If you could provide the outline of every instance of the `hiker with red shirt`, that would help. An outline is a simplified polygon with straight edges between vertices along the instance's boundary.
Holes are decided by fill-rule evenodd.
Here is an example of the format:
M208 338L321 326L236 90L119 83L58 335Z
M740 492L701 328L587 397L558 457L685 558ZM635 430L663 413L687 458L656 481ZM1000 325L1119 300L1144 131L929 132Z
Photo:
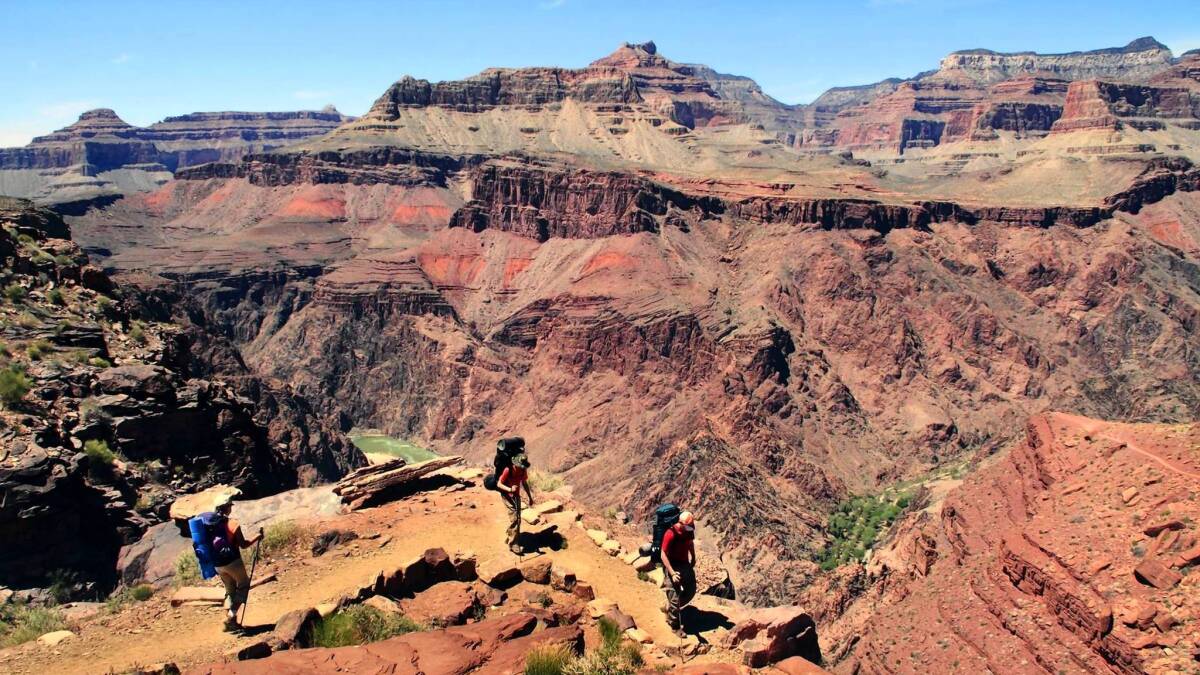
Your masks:
M528 472L529 462L526 454L522 453L514 457L510 466L504 468L497 481L496 489L500 491L510 516L510 524L507 530L507 541L510 551L519 555L524 552L519 543L522 505L520 491L522 485L528 498L528 504L532 505L534 500L528 480Z
M694 517L689 511L683 511L679 516L679 520L663 534L661 549L661 559L665 573L664 582L667 598L667 622L677 635L684 636L680 617L682 607L688 604L696 593L697 585L694 569L696 558L694 543Z

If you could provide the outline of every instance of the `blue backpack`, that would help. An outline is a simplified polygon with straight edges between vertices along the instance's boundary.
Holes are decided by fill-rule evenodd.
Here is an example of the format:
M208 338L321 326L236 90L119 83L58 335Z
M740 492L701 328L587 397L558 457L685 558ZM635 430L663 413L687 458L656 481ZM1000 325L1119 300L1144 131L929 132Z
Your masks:
M227 525L228 521L224 515L214 512L206 512L189 519L189 527L195 553L200 567L202 578L207 580L216 575L216 567L227 565L239 557L239 553L229 538Z

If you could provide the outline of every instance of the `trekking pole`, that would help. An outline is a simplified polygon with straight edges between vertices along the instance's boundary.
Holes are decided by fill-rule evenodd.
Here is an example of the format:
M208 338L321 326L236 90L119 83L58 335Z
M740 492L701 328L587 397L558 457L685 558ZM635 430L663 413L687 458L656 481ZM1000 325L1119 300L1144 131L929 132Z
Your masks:
M241 618L239 621L239 625L244 620L246 609L248 605L249 593L252 587L252 584L262 541L260 537L255 546L255 551L252 560L252 564L248 580L248 585L246 599L241 609Z

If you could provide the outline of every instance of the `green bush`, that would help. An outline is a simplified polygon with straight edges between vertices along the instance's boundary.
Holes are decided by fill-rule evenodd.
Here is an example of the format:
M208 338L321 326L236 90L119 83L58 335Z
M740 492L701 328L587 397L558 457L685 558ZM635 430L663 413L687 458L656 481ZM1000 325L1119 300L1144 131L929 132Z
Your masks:
M30 359L35 361L40 360L47 354L53 350L52 344L44 340L37 340L27 345L26 354Z
M130 338L139 344L146 344L147 340L144 330L144 324L140 321L135 321L132 325L129 334Z
M93 366L99 368L108 368L112 367L112 363L108 360L100 357L93 357L88 360L88 363Z
M544 645L530 651L526 657L524 675L563 675L568 665L573 661L574 657L566 648L560 645Z
M623 641L620 627L610 619L602 617L598 622L598 627L602 640L601 646L578 658L572 659L562 671L563 675L634 675L643 667L644 661L638 644Z
M879 538L904 511L911 502L911 494L905 493L894 498L887 496L855 496L840 503L828 518L826 531L831 539L826 548L817 554L815 559L823 570L829 571L841 565L861 559L867 550L871 549Z
M104 465L110 465L115 461L117 457L115 453L111 451L106 441L102 440L89 440L84 443L84 452L91 461Z
M19 302L25 298L26 292L23 287L15 283L12 283L5 287L3 291L4 296L11 302Z
M421 625L402 615L385 613L372 607L361 605L355 605L320 620L314 624L312 631L312 646L329 648L358 645L374 642L407 633L423 630Z
M50 290L47 294L47 299L53 304L61 306L66 304L64 295L60 289L55 288Z
M189 549L180 554L177 558L174 564L174 584L177 586L185 586L197 583L201 580L201 573L198 561L193 550Z
M14 405L22 400L32 387L31 380L16 366L0 369L0 399L8 406Z
M9 647L33 640L46 633L64 629L66 622L61 612L55 608L37 607L11 603L0 605L0 646Z

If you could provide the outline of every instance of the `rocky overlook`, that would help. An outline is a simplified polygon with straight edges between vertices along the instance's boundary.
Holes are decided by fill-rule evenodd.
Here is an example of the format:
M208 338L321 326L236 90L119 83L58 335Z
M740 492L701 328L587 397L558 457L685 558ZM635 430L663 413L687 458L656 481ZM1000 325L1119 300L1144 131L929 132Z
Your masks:
M173 414L192 378L212 383L221 434L243 440L225 456L208 446L184 454L214 457L212 474L181 481L172 494L231 479L256 493L335 477L359 460L337 440L351 427L370 428L470 462L488 462L496 437L524 436L535 467L562 481L588 510L622 512L640 524L665 500L693 507L744 602L804 606L819 621L823 652L844 672L922 672L961 665L1019 673L1022 658L1047 670L1140 672L1178 657L1155 650L1191 648L1172 594L1151 597L1127 581L1134 563L1112 541L1137 535L1123 523L1103 549L1112 566L1090 585L1084 523L1067 516L1109 498L1086 486L1066 493L1076 473L1094 487L1147 461L1183 469L1161 483L1140 519L1190 488L1182 450L1114 455L1109 436L1186 434L1200 407L1200 367L1194 348L1200 312L1200 139L1194 56L1174 59L1154 41L1139 40L1124 48L1064 55L961 53L919 77L833 90L817 106L789 106L773 100L751 80L669 60L654 43L628 43L584 68L505 68L446 83L406 77L389 86L367 114L318 136L181 168L156 186L62 212L74 238L123 288L121 334L135 318L186 337L185 366L146 354L158 395L130 416ZM1127 631L1104 618L1123 593L1165 607L1178 623ZM260 121L193 118L170 121L172 139ZM1165 566L1191 548L1189 524L1147 556ZM86 123L112 138L136 133L103 114ZM1071 530L1071 541L1045 538L1043 530ZM1156 567L1140 576L1173 579Z

